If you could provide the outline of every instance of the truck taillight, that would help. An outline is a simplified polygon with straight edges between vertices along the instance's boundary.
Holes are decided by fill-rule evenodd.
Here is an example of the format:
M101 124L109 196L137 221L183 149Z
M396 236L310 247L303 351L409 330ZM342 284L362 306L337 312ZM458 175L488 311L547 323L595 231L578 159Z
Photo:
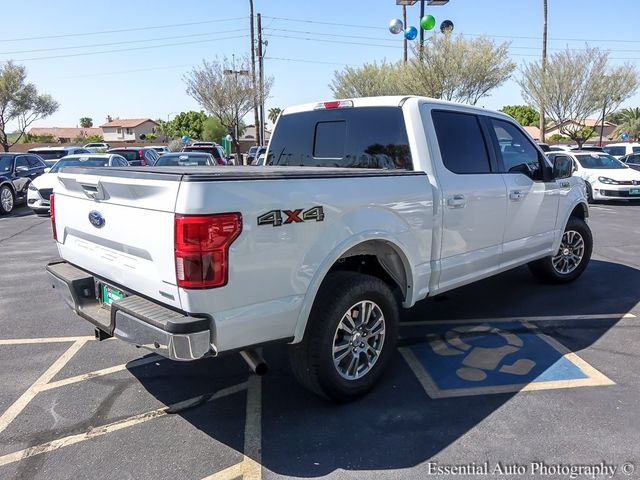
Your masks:
M144 159L144 155L143 150L139 150L138 153L139 158L141 163L141 166L147 166L147 163L145 157Z
M50 214L52 230L52 235L53 239L57 241L57 233L55 219L55 208L54 203L55 195L51 194L49 199L50 203Z
M242 217L240 213L224 213L201 216L183 215L175 215L175 256L177 283L179 287L189 289L200 289L220 287L226 285L228 278L228 251L230 246L240 234L242 230Z

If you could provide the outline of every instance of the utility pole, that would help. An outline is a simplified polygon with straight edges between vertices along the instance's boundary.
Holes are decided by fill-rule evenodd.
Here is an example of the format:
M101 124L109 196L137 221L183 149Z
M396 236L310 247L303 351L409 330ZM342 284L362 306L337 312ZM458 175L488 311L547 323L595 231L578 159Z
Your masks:
M547 54L547 24L548 4L548 0L543 0L543 21L542 66L542 98L540 98L540 123L539 127L540 133L540 141L545 143L545 137L546 131L544 105L546 90L545 86L546 80Z
M420 37L420 60L422 61L423 56L424 36L424 29L419 26ZM425 0L420 0L420 21L424 16L425 4Z
M253 93L254 115L254 125L256 129L256 139L257 145L262 145L261 136L258 132L259 115L257 98L257 86L255 66L255 53L254 24L254 11L253 0L249 0L250 8L250 35L251 49L250 47L251 55L251 67L252 83Z
M404 47L403 60L406 65L408 58L408 41L404 35L403 36L403 45ZM407 27L406 26L407 22L406 5L404 3L402 6L403 22L403 26Z
M265 144L266 143L265 139L264 102L264 75L263 52L262 30L261 19L261 14L258 12L257 17L258 45L259 76L259 100L260 110L259 114L260 120L260 136Z

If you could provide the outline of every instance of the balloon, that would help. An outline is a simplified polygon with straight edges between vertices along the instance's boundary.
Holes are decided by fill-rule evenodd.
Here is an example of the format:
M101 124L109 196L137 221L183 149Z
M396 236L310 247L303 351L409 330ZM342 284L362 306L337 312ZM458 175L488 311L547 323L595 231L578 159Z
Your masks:
M426 15L421 18L420 22L420 26L425 30L430 30L434 28L436 23L436 22L435 18L431 15Z
M621 138L623 140L627 140L629 138L629 134L627 132L623 132L625 133L622 133Z
M418 34L418 31L416 27L410 26L412 27L409 27L405 30L404 35L407 40L415 40Z
M389 24L389 31L393 34L397 34L403 31L403 24L402 20L395 18L397 19L392 19Z
M185 144L189 142L189 136L187 135L183 135L181 139L184 144L185 142Z
M453 22L449 20L446 20L442 22L440 26L440 30L441 32L446 34L450 33L454 30L454 26Z

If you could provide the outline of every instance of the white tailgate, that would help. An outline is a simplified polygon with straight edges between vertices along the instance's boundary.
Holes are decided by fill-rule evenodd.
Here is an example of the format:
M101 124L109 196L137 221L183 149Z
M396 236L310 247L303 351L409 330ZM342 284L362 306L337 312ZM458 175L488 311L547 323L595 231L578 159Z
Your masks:
M55 197L55 214L59 253L63 259L96 275L130 290L179 308L180 303L176 281L174 258L174 210L180 182L171 180L119 177L61 173L54 189ZM98 212L104 221L104 226L96 227L89 220L90 212ZM95 194L99 200L89 198L88 194Z

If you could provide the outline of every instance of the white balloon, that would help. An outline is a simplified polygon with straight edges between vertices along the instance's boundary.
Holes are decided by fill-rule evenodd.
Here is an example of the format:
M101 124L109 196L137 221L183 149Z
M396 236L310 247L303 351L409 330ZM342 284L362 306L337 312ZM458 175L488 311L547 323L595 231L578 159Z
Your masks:
M389 24L389 31L393 34L398 34L402 32L404 27L403 24L402 20L395 18L397 19L392 19Z

